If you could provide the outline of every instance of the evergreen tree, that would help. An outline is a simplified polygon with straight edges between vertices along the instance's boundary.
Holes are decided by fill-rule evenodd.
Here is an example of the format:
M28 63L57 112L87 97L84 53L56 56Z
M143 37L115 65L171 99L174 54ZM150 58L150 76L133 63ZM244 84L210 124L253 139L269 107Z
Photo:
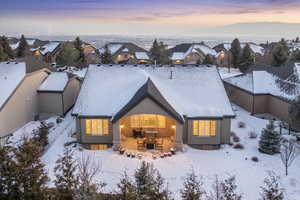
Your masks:
M249 44L246 44L246 45L243 50L240 62L239 67L242 72L245 72L249 67L249 66L253 65L255 60L255 56Z
M104 52L100 54L101 62L104 64L112 64L113 62L112 56L109 49L107 45L104 47Z
M6 61L8 57L7 56L4 52L4 50L1 44L0 45L0 62L5 61Z
M300 42L299 37L296 37L296 38L295 42L298 43Z
M200 200L204 199L204 196L205 192L202 187L203 184L202 183L195 174L193 170L191 173L187 175L183 184L184 188L181 190L181 194L182 200Z
M25 57L28 53L29 47L24 35L22 35L20 39L18 48L17 49L17 57Z
M234 67L238 67L240 62L241 52L241 47L240 42L236 37L236 40L235 38L231 44L231 48L230 51L232 55L233 59L233 63Z
M58 65L65 66L76 66L80 63L78 63L79 57L79 52L74 47L71 43L67 42L68 43L63 44L62 50L59 52L56 58L56 62Z
M293 127L297 129L299 129L300 127L300 96L299 96L290 104L289 109L289 117Z
M0 48L2 48L2 54L0 49L0 62L2 57L2 61L5 61L11 58L13 58L13 52L9 44L8 40L5 36L1 36L3 37L0 37Z
M150 51L152 59L152 60L156 61L157 64L169 64L170 62L170 58L169 60L170 55L166 45L162 42L159 42L155 39L151 48Z
M22 192L21 199L28 200L36 200L45 199L47 189L46 185L48 181L47 175L43 165L40 159L42 155L41 145L33 140L24 138L22 141L22 145L18 146L14 154L14 157L17 163L16 170L18 173L17 182L21 192Z
M259 150L260 152L272 155L280 152L280 134L275 130L274 121L270 120L268 125L263 129L259 142Z
M136 200L137 198L136 188L134 184L130 179L126 172L125 172L123 177L118 185L117 184L118 189L117 193L119 198L117 199L128 200Z
M214 60L210 54L207 54L202 64L212 64L210 65L214 64Z
M288 60L289 56L289 49L285 40L283 38L275 47L272 52L273 61L273 65L278 66L280 66L284 64Z
M81 38L77 37L76 38L74 42L74 44L75 50L76 48L79 53L78 61L77 62L82 64L86 62L84 61L86 61L83 47L82 48L83 42L79 39Z
M56 198L59 200L73 200L75 191L77 188L79 181L78 183L78 178L76 175L76 168L77 166L76 161L73 157L73 153L70 149L66 147L62 156L56 161L56 165L54 169L56 179L54 180L57 192Z
M235 182L235 177L233 176L226 179L220 183L221 191L221 196L220 200L240 200L242 199L242 195L236 192L237 186Z
M156 39L155 39L150 50L151 55L152 59L156 61L157 62L158 62L160 54L160 48L158 43Z
M0 199L13 200L22 198L21 197L21 193L20 188L18 182L18 177L17 164L15 160L13 158L13 153L15 149L15 148L7 144L4 146L0 146L0 156L1 160L0 165Z
M261 189L262 189L261 196L261 200L282 200L284 199L283 190L280 186L278 181L279 177L275 176L272 172L271 174L270 172L269 177L265 178L264 182L265 186L262 186Z

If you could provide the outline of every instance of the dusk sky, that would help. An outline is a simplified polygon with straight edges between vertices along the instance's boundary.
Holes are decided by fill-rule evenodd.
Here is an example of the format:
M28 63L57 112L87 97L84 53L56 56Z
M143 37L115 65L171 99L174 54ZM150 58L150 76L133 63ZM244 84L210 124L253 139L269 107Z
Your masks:
M1 0L0 13L0 33L14 34L18 34L22 33L36 35L83 34L89 35L96 34L176 34L188 33L194 29L212 27L245 22L271 22L300 23L300 0L249 0L245 1L241 0L183 0Z

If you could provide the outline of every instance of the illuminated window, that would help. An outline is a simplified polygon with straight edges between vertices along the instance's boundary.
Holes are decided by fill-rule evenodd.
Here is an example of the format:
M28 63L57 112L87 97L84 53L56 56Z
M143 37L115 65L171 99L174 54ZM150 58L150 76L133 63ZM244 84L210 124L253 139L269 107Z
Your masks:
M216 136L216 121L210 120L194 120L193 123L193 135L198 136Z
M91 135L105 135L109 134L108 128L109 130L108 124L108 120L98 119L88 119L90 120L86 120L86 134Z
M131 123L131 127L134 128L165 128L166 126L166 119L164 116L151 114L142 114L140 115L134 115L130 117Z
M106 144L99 144L95 145L90 145L90 149L93 150L104 150L108 148L108 145Z

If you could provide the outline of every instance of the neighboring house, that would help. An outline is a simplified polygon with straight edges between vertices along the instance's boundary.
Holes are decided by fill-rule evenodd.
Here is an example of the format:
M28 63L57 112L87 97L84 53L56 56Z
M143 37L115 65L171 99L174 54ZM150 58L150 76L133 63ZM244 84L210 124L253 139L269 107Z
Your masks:
M87 64L96 64L101 63L101 59L97 48L90 44L86 43L85 43L82 45L86 61Z
M94 54L97 50L97 48L92 45L87 43L83 43L82 45L83 51L86 56L90 54Z
M232 102L237 104L253 114L262 114L266 113L285 121L289 122L289 116L288 111L290 103L293 100L300 94L300 64L289 63L287 66L283 67L259 66L254 66L249 69L246 74L229 78L224 80L224 84L228 93L228 95Z
M39 98L39 108L40 118L46 118L53 115L65 115L70 109L74 104L79 92L80 88L80 81L77 77L72 75L65 72L53 72L45 79L37 90Z
M43 56L44 60L49 63L55 63L56 61L56 56L58 55L61 45L61 43L59 42L50 42L46 44L33 50L34 54L34 55L39 56Z
M207 55L209 54L214 57L217 55L217 52L213 49L203 43L185 43L177 45L176 46L170 49L169 49L171 57L170 58L173 64L193 64L202 63L206 56Z
M104 52L105 47L107 47L111 54L114 62L116 64L126 64L124 63L133 64L146 64L150 63L150 59L148 51L132 43L109 43L99 50L100 54Z
M28 122L36 119L37 115L39 114L38 103L38 97L37 90L43 80L48 76L49 70L45 69L42 69L34 72L26 73L26 67L25 63L7 62L2 62L0 65L0 139L8 135Z
M245 44L249 44L252 51L257 55L263 55L264 53L264 48L261 46L257 44L250 42L248 43L241 43L241 47L242 49L247 45ZM230 50L231 48L231 43L222 43L218 45L213 48L214 49L218 52L222 52L220 51L226 52Z
M91 149L103 149L112 145L115 150L121 147L128 149L158 149L169 152L171 148L181 149L183 144L188 144L194 147L208 149L217 148L222 144L228 144L230 140L231 119L235 116L225 90L223 83L215 66L204 66L194 65L185 67L165 65L161 67L137 65L90 65L87 72L72 114L76 118L78 142Z

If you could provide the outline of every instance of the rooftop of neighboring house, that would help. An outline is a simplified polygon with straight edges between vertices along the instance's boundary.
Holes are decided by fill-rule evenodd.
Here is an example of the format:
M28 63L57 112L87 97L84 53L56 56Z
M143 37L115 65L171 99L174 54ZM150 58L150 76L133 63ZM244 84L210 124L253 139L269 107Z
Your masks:
M140 47L133 43L125 42L113 42L105 45L113 56L116 55L123 53L130 53L136 56L136 59L149 59L148 52L148 51ZM98 51L101 53L103 53L105 47L103 47Z
M26 75L26 67L25 63L11 62L0 62L0 110L2 107L13 93L18 86Z
M78 98L72 114L83 116L108 116L113 118L120 112L142 96L148 94L158 101L163 105L167 105L166 108L175 112L183 119L186 117L214 117L221 118L225 116L234 116L230 103L224 88L223 83L215 66L194 65L186 66L172 66L167 65L156 67L153 65L149 66L139 65L90 65L87 72Z
M253 94L268 94L290 100L296 99L295 98L300 95L300 63L294 63L287 66L281 67L259 66L254 66L249 69L245 74L238 76L225 79L223 80L226 82L233 85L245 90Z
M50 42L46 44L41 47L40 48L41 53L44 55L48 54L46 53L51 53L55 51L59 46L61 43L59 42Z
M39 92L63 92L69 80L69 77L67 73L65 72L51 72L49 76L45 79L38 89Z
M199 49L204 55L205 55L209 54L213 56L217 56L217 52L213 49L203 43L183 43L178 45L177 45L174 47L169 49L169 50L171 54L171 60L184 60L190 53L194 52L198 52Z
M264 54L264 48L261 46L257 44L251 42L247 43L247 42L245 43L241 43L241 48L244 48L248 43L250 46L250 47L254 53L262 55ZM218 52L226 50L227 51L229 51L231 48L231 43L222 43L218 45L213 48L214 49Z

